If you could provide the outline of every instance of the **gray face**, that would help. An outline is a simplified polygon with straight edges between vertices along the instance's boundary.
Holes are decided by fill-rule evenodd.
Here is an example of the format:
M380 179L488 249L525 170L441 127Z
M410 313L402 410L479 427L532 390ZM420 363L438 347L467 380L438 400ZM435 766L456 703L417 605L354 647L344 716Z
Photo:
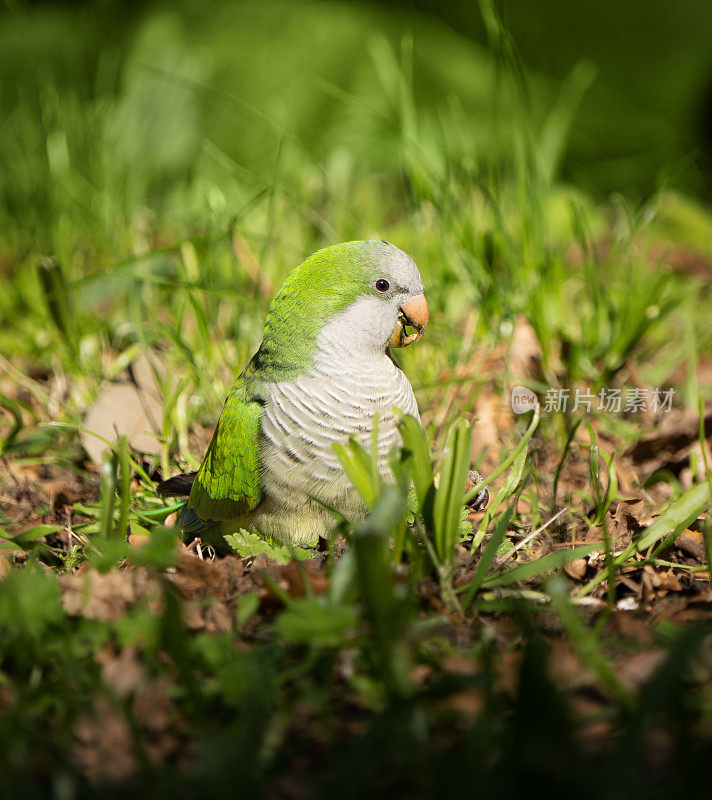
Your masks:
M373 354L383 355L387 347L403 347L419 339L427 323L427 304L423 295L423 282L413 259L401 250L386 241L369 241L372 259L372 278L369 283L370 292L360 297L350 306L331 320L325 327L320 338L321 346L328 344L330 349L339 348L357 359Z

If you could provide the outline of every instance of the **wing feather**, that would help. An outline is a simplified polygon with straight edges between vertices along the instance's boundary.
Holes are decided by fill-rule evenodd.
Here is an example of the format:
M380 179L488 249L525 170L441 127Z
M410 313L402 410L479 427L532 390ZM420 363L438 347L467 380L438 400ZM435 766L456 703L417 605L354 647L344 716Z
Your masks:
M264 400L247 369L237 380L226 401L204 460L195 478L186 507L191 509L203 520L220 521L234 519L254 510L261 500L262 492L259 470L259 446Z

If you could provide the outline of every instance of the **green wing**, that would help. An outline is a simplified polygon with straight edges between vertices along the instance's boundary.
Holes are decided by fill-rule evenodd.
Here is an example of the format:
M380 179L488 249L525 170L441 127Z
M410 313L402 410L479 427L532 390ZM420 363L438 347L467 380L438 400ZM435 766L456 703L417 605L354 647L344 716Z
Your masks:
M260 424L265 400L257 391L248 369L237 380L226 401L204 460L194 481L187 504L187 509L193 509L200 519L218 521L234 519L251 511L259 504L262 494L259 472L259 452Z

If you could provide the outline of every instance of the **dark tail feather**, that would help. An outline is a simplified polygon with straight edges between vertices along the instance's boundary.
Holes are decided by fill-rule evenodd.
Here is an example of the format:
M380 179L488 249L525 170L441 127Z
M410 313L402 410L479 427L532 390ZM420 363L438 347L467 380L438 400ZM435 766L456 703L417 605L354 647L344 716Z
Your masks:
M198 471L188 473L174 476L158 484L156 488L158 495L165 497L184 497L189 495L194 481Z
M182 532L184 541L188 542L197 537L202 537L209 533L221 523L211 520L203 520L198 517L194 509L188 508L186 502L181 510L178 519L178 524ZM156 488L157 493L163 497L185 497L189 495L197 473L196 471L174 476L158 484ZM208 538L208 543L213 545L218 552L223 552L226 546L221 536L217 536L213 542Z
M190 509L184 506L179 517L179 523L184 536L188 542L198 536L202 537L221 523L211 520L203 520L198 517L194 509ZM222 537L218 537L219 542ZM208 540L208 543L214 543Z

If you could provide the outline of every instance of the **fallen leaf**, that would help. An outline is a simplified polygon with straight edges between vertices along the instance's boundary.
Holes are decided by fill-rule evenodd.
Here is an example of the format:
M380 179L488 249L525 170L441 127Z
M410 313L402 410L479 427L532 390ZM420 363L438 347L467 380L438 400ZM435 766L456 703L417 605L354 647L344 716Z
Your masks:
M670 470L674 475L679 475L682 469L689 465L690 452L698 443L698 434L699 418L696 412L689 408L682 411L674 410L664 415L662 421L652 434L638 440L626 451L625 456L634 463L642 477L647 477L659 470L664 469ZM707 409L704 414L704 429L706 439L712 435L712 409Z
M542 350L535 330L523 316L517 316L510 341L509 358L509 372L515 380L519 378L535 378L540 375Z
M201 630L211 634L228 632L234 627L235 617L224 602L214 601L206 605L204 601L197 601L193 600L185 603L183 611L183 618L186 625L192 630Z
M94 657L101 667L103 680L108 685L121 697L125 697L136 690L146 679L146 669L139 661L137 657L137 649L133 647L126 647L117 652L112 646L106 645L97 651Z
M60 576L59 581L63 591L62 601L66 612L71 615L81 615L89 619L106 621L120 619L133 604L143 597L147 597L152 607L157 608L160 595L160 589L157 579L148 575L147 571L143 569L114 570L106 574L102 574L92 569L83 569L75 573Z
M281 567L281 577L286 581L288 594L292 597L304 597L306 592L305 580L312 594L322 595L327 592L329 585L329 579L324 570L320 559L308 559L298 562L291 562Z
M452 694L447 697L443 704L447 707L453 710L470 722L476 719L481 713L484 706L484 701L481 690L473 688L468 688Z
M679 579L672 569L669 569L662 577L658 585L658 589L663 589L667 591L682 591L682 585Z
M606 705L602 700L592 698L583 694L575 694L569 698L569 707L577 723L575 730L575 736L586 750L595 752L608 746L610 742L610 737L614 727L612 719L606 719L601 712L605 712Z
M478 397L475 406L472 427L472 459L477 461L482 452L486 450L484 462L480 468L486 474L494 469L497 464L498 452L501 435L512 430L512 410L504 407L501 396L490 390L485 390Z
M410 674L411 682L416 686L421 688L425 686L427 682L433 674L433 666L426 664L417 664L412 669ZM344 675L346 674L342 666L339 674ZM353 673L353 667L351 667L351 676Z
M131 734L127 721L117 710L113 708L106 697L100 696L95 698L92 704L93 715L80 718L74 725L75 744L72 750L73 759L78 768L90 781L97 783L105 781L118 782L128 778L136 771L137 765Z
M593 686L595 682L593 675L584 665L568 643L561 639L551 639L548 643L549 654L548 659L548 672L553 682L558 685L570 690Z
M152 366L160 363L142 353L131 365L130 379L111 382L104 386L85 417L81 434L82 445L93 462L100 464L104 453L110 448L102 439L115 443L118 434L126 434L130 448L142 453L155 454L161 451L158 436L161 430L162 399Z
M649 525L652 521L651 515L643 498L635 497L618 500L611 504L607 517L608 528L613 539L628 542Z
M701 563L706 563L706 556L704 538L703 534L699 531L694 531L687 529L681 533L674 542L674 546L682 550L689 555L696 559Z
M588 562L586 558L582 558L580 559L576 559L568 563L564 564L564 570L570 577L576 580L581 580L586 573Z
M617 608L611 614L602 633L608 636L618 636L635 641L638 644L642 646L650 646L654 640L653 633L643 620L637 614Z
M6 576L11 572L12 568L11 564L8 558L5 553L0 553L0 580Z
M618 677L625 686L632 690L639 690L650 678L667 657L667 652L661 648L655 648L637 653L617 664Z
M136 386L127 382L113 382L104 387L85 417L83 425L87 432L81 432L82 444L88 455L96 463L101 463L103 454L110 449L100 437L110 442L116 442L119 434L125 434L131 448L142 453L155 454L160 451L160 444L157 435L160 431L156 421L159 417L161 407L155 401L151 403L152 417L147 414L146 407Z
M251 576L245 576L242 560L230 555L215 561L201 559L190 551L183 550L173 570L167 575L185 599L196 599L208 597L222 600L244 594L255 586Z
M476 671L476 664L473 659L456 654L451 654L444 657L441 666L444 671L451 674L463 676L470 675L474 675Z

